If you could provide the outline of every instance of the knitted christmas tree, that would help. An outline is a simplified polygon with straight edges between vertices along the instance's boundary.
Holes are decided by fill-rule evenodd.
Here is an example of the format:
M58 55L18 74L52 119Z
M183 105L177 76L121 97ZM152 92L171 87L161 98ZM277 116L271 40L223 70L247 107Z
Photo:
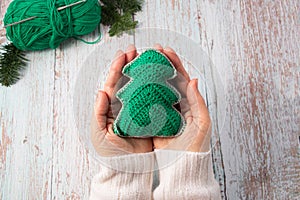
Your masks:
M167 82L167 80L175 78L176 74L176 70L167 57L158 51L151 49L144 52L124 67L123 72L124 75L130 78L130 81L116 93L117 98L121 101L122 107L115 121L113 128L116 135L128 137L144 137L161 136L159 137L174 136L181 133L184 125L184 120L181 114L173 107L175 104L180 102L181 97L174 87Z

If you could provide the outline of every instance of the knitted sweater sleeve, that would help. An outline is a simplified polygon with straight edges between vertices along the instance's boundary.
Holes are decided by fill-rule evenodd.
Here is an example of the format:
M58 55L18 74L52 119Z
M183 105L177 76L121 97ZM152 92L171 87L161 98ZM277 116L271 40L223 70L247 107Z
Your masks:
M208 200L206 199L216 200L221 199L220 194L220 189L218 183L214 178L212 166L211 153L209 152L203 153L187 152L167 150L157 150L156 153L156 157L159 169L160 182L158 186L154 191L153 198L159 200L167 200L171 199L174 200L178 199L183 200L203 199Z
M127 200L136 199L147 200L152 198L152 173L154 162L154 152L150 153L138 154L133 154L122 156L114 157L107 159L105 163L111 164L112 168L108 166L101 166L101 171L97 174L94 177L91 184L90 200Z
M221 199L219 186L214 177L212 169L211 152L203 153L184 152L167 150L160 150L155 152L158 166L159 167L160 185L154 190L153 197L156 200L183 199ZM125 156L113 157L110 162L114 168L119 165L126 165L130 163L130 168L122 168L122 171L117 170L102 166L100 171L92 180L90 196L90 200L123 199L136 199L147 200L152 198L152 172L154 161L154 153L147 153L145 154L134 154Z

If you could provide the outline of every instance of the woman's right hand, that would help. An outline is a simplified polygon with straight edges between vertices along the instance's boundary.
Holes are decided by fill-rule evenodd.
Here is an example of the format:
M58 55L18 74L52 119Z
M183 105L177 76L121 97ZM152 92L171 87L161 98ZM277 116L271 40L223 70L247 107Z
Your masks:
M155 48L165 54L173 64L178 72L181 76L181 80L177 84L179 88L177 88L180 92L182 97L181 102L181 112L184 117L186 121L186 126L182 134L176 137L170 138L165 138L157 137L153 138L154 148L156 149L177 150L181 150L195 152L204 152L209 151L210 147L211 127L211 121L208 110L206 106L205 102L198 89L198 79L191 80L188 74L184 68L179 58L173 49L168 47L164 49L161 45L157 44Z

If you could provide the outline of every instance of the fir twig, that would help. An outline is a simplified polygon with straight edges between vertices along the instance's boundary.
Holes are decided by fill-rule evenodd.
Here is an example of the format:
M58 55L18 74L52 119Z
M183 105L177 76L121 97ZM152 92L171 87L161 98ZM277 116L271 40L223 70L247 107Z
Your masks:
M111 28L109 32L110 36L114 36L115 35L120 36L124 32L128 32L128 31L133 29L137 27L138 21L133 20L133 16L138 12L142 10L142 8L143 0L101 0L102 6L102 24L105 25L109 26Z
M123 32L130 32L128 31L135 29L138 23L138 22L133 20L132 17L133 16L129 13L125 13L127 14L122 15L117 22L114 23L111 27L109 31L110 36L114 36L115 35L119 36L122 35Z
M16 48L12 43L11 43L1 47L0 54L0 83L4 86L8 87L14 84L21 78L22 74L22 72L25 68L28 60L25 57L25 52Z

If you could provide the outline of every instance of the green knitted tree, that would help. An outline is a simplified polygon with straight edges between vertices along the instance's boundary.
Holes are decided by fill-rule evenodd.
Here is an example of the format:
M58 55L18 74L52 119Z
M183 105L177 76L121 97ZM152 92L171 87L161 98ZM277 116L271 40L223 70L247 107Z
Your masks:
M117 92L116 96L122 102L122 107L114 123L114 131L118 136L135 137L144 137L161 136L159 137L173 136L180 134L184 124L184 120L182 116L173 106L180 101L180 95L173 86L171 86L166 80L173 79L176 75L176 71L171 62L160 52L152 49L149 49L140 55L135 59L124 67L123 74L131 79L126 85Z

